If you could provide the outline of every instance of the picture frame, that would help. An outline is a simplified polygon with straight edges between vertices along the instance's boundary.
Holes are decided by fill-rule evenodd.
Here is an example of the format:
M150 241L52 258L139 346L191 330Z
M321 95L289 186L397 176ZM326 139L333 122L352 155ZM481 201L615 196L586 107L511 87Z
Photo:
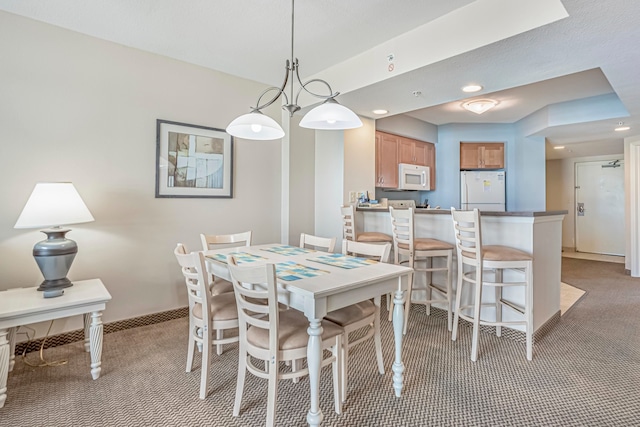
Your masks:
M176 122L158 119L156 129L157 133L156 148L156 183L155 198L233 198L233 137L224 130L203 126Z

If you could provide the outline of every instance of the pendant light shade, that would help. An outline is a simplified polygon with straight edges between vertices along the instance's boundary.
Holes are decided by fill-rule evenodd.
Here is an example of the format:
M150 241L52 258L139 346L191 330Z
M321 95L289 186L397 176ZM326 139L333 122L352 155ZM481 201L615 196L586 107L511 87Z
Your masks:
M254 140L270 140L279 139L286 135L284 131L276 121L260 112L255 111L243 115L236 118L227 126L226 131L231 135L240 138Z
M261 114L261 110L268 107L282 97L284 98L282 108L290 113L290 117L301 108L298 104L298 98L302 91L314 97L324 100L324 103L308 112L303 118L300 124L301 127L323 130L330 130L349 129L361 127L362 123L356 114L348 108L337 103L334 98L340 94L332 91L330 84L321 79L312 79L303 83L299 74L299 64L298 59L294 57L294 12L295 0L291 0L291 59L286 61L286 73L282 87L270 87L264 90L258 98L255 107L251 107L252 112L239 117L232 121L226 129L229 134L240 138L258 140L268 140L282 138L285 134L282 128L273 120ZM309 84L322 85L328 90L326 94L317 93L307 88ZM269 101L262 102L262 97L271 92L276 93ZM301 86L296 91L294 87L296 82ZM285 91L288 86L290 93L289 97Z
M306 128L325 130L337 130L358 128L362 126L362 122L354 112L340 104L332 98L330 98L320 105L314 108L306 114L300 122L300 126Z

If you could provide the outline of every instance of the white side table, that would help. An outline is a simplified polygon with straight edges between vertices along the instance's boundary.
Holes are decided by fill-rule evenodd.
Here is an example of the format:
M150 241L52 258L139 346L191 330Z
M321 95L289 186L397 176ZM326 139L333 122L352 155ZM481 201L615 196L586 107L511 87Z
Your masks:
M111 296L100 279L93 279L81 281L75 281L72 287L64 288L64 295L58 297L45 299L37 287L12 289L0 292L0 409L4 406L7 395L7 378L15 363L15 332L18 326L82 314L84 318L85 350L91 353L91 374L94 380L100 377L103 334L102 313Z

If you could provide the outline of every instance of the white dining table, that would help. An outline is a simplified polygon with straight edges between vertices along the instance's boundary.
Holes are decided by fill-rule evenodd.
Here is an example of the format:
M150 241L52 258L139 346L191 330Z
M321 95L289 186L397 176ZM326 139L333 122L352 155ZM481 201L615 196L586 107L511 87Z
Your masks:
M393 377L393 388L397 397L401 396L405 368L402 361L402 349L404 313L404 300L409 278L414 269L408 267L378 262L371 264L353 266L359 263L351 263L348 268L316 262L314 258L328 256L326 252L307 250L280 244L258 245L206 251L208 268L213 275L230 280L228 268L222 256L234 253L238 255L240 265L256 265L260 263L271 263L278 264L288 262L303 266L302 272L288 271L299 279L284 280L285 272L277 272L279 287L286 292L279 292L282 303L302 312L309 319L307 358L310 386L310 408L306 418L309 426L319 426L323 419L323 415L319 405L320 373L322 354L320 337L322 333L321 321L328 312L389 293L394 295L393 325L395 341L395 359L392 367ZM320 270L319 274L312 277L303 277L308 272L305 267Z

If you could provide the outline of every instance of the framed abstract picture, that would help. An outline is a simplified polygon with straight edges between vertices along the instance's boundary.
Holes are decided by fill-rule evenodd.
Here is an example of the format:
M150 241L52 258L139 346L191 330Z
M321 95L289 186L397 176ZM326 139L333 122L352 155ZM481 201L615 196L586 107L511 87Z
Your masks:
M164 197L175 198L233 198L233 137L223 130L214 128L162 120L157 120L156 191L154 195L158 198Z

